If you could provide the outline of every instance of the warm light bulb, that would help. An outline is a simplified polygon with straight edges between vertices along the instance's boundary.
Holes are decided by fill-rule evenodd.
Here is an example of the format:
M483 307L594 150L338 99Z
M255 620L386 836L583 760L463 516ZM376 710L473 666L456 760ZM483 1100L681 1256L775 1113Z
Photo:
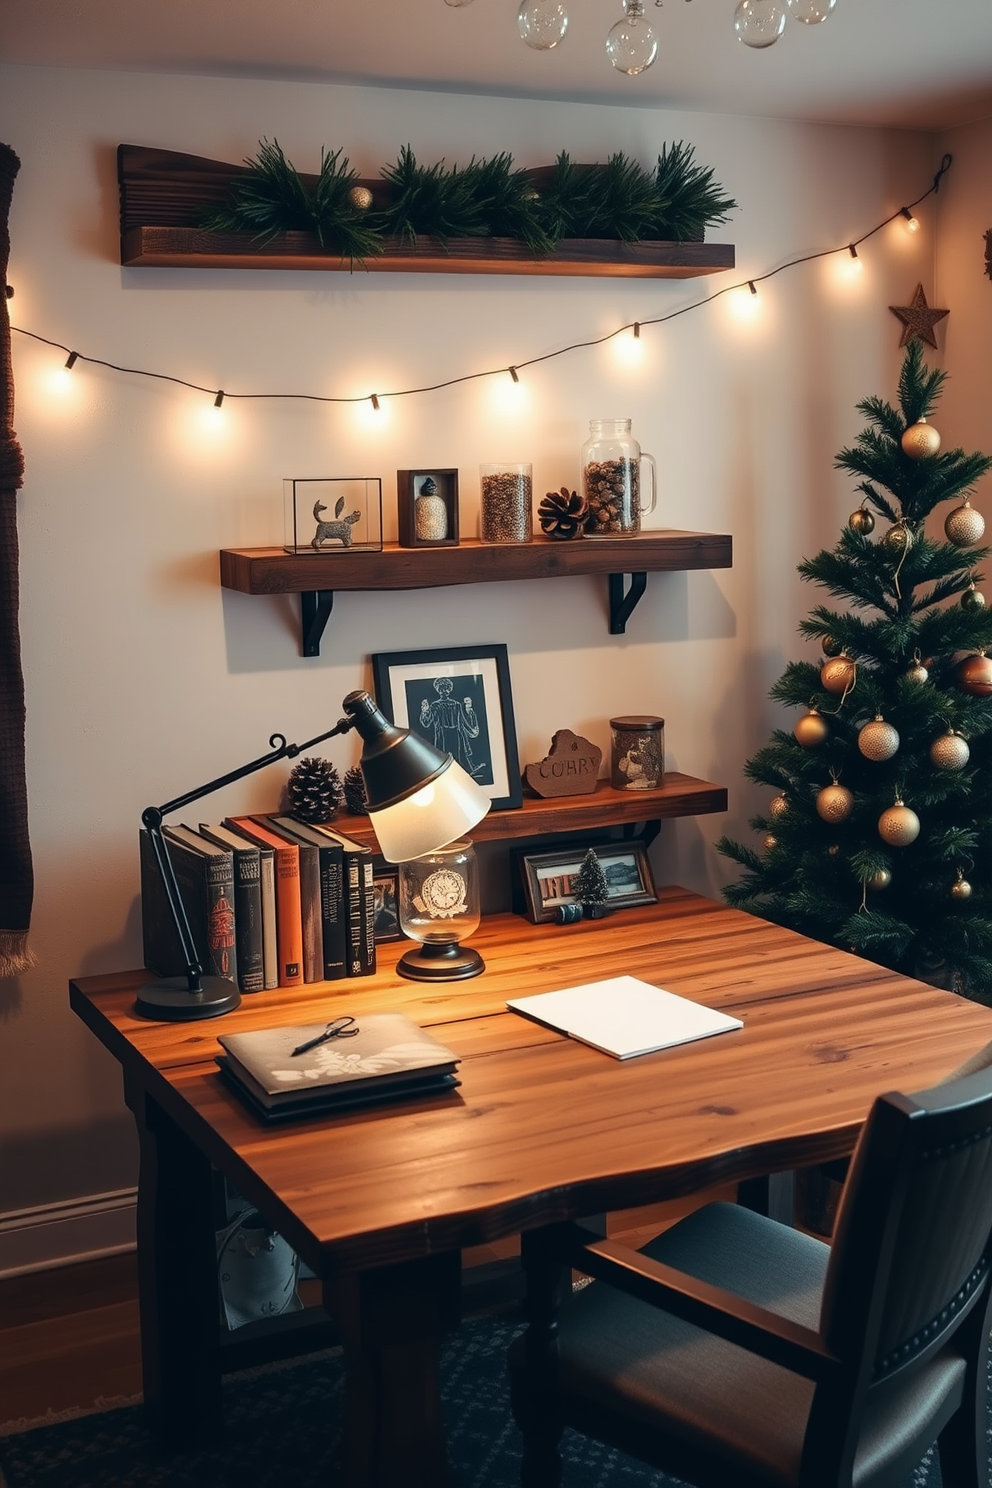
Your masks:
M645 18L643 0L626 0L624 18L615 24L608 33L606 44L607 55L615 68L629 76L636 76L651 66L657 57L658 47L657 37Z
M738 37L744 44L756 49L763 49L773 44L783 33L786 22L786 12L779 0L740 0L734 14L734 28Z
M920 231L920 223L908 207L904 207L899 209L907 224L907 231L914 233Z
M565 37L568 26L568 16L563 0L522 0L518 12L518 28L520 36L529 47L538 50L551 50Z
M832 12L838 0L786 0L789 14L795 19L807 25L819 24Z

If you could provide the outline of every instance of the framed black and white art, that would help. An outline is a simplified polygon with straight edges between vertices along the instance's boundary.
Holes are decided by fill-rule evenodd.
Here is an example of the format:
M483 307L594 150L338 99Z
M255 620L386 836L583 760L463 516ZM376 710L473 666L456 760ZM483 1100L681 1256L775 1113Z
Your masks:
M592 845L603 869L607 890L606 907L613 909L656 903L656 892L645 845L640 839L579 844L556 852L538 852L519 850L514 855L519 864L527 916L534 923L552 921L558 907L575 903L575 881L588 846Z
M371 657L376 701L393 724L409 729L450 755L470 774L497 809L522 806L522 788L517 749L507 650L503 644L376 654Z

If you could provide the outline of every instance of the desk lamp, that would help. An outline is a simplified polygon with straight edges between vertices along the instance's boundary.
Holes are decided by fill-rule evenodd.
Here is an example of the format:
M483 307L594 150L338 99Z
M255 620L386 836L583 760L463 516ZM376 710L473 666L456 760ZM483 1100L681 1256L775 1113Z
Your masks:
M332 737L355 729L364 743L360 761L370 814L384 858L396 863L435 851L475 826L488 810L491 802L458 763L410 731L391 725L367 691L354 691L341 703L345 714L334 727L303 744L289 744L281 733L270 736L270 753L159 806L146 808L142 814L186 966L186 974L156 979L140 988L135 1007L142 1016L169 1021L189 1021L219 1016L238 1007L241 998L235 984L224 978L203 974L162 827L163 817L282 758L291 758Z

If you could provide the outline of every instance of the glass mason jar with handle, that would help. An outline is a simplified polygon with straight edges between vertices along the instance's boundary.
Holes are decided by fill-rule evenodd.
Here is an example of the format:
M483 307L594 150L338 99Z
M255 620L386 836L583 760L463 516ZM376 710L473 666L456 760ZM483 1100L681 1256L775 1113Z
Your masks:
M638 441L631 435L631 419L595 419L590 421L590 437L583 446L581 454L583 491L590 510L585 536L626 536L641 530L641 516L653 513L657 498L657 471L654 456L642 451ZM650 502L645 503L642 498L642 465L649 467L651 478Z

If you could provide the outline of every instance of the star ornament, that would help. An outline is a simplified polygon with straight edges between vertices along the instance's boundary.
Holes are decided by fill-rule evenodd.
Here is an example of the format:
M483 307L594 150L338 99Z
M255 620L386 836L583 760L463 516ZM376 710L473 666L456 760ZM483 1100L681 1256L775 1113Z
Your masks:
M934 328L937 323L949 314L948 309L935 309L928 306L922 284L918 284L909 306L889 306L890 310L904 324L899 346L904 348L912 340L919 340L936 349L937 343Z

